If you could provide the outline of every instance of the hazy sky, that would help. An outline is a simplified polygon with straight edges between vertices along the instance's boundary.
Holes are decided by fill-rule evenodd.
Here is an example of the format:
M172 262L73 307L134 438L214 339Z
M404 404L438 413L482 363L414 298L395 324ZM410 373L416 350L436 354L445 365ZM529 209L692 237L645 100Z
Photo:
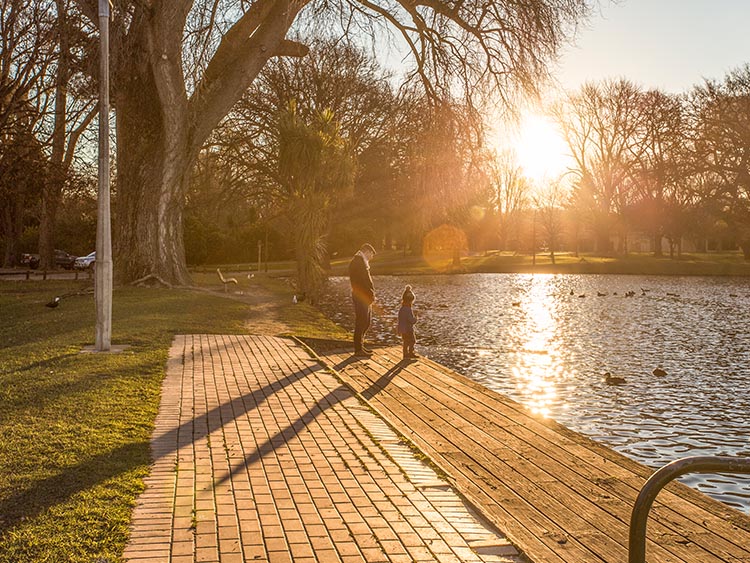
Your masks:
M647 88L658 87L671 92L683 92L706 77L721 79L726 72L750 60L750 0L622 0L618 3L601 0L601 7L580 31L574 46L565 49L555 73L562 86L568 89L575 89L587 80L598 80L610 77L627 77Z

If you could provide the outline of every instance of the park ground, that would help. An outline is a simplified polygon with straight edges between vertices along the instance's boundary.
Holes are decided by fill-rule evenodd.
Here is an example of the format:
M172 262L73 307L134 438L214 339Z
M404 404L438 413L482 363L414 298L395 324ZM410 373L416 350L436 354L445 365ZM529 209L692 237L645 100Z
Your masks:
M258 265L222 265L222 270L233 272L239 283L224 295L214 267L194 272L195 288L174 290L127 287L115 289L112 342L130 346L124 353L107 355L80 354L82 347L93 342L95 314L89 280L32 282L0 281L0 429L0 563L48 561L117 561L126 543L131 510L149 468L149 442L157 410L168 350L175 333L246 333L341 338L348 334L306 303L292 304L293 289L284 278L250 272ZM531 257L504 254L464 257L458 267L447 257L428 260L385 251L372 262L374 274L497 271L534 272L750 275L750 267L739 254L684 255L682 261L638 255L617 259L560 255L554 270L547 256L538 256L535 266ZM332 261L333 274L344 274L348 257ZM293 264L274 264L268 274L283 275ZM57 309L43 306L56 295L64 296Z
M117 288L114 293L112 343L130 346L123 354L80 354L82 347L93 343L95 312L88 281L0 282L0 443L0 563L118 561L126 542L131 511L149 467L149 444L158 405L168 351L175 333L255 333L339 337L344 333L307 304L292 304L292 289L284 282L259 276L251 280L245 276L230 300L224 297L214 277L206 277L207 288L188 290ZM64 296L59 306L53 309L43 306L58 294Z

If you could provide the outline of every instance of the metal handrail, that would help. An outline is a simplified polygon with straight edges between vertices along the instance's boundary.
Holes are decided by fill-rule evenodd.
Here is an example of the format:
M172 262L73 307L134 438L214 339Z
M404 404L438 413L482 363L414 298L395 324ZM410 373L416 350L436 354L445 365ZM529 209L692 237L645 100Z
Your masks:
M641 490L637 498L632 511L629 536L629 563L645 563L646 545L646 531L648 515L654 500L661 489L674 479L686 473L745 473L750 474L750 458L741 458L721 456L693 456L674 461L657 470L647 481Z

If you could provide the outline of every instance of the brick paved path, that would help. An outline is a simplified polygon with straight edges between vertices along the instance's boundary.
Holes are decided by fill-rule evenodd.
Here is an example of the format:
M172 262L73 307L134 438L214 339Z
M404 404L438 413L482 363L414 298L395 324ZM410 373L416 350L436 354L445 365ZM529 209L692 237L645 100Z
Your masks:
M511 545L481 523L430 469L418 460L388 427L293 341L272 337L213 335L177 336L172 347L152 444L153 468L133 515L131 540L123 556L132 563L170 563L267 561L271 562L455 562L522 561Z

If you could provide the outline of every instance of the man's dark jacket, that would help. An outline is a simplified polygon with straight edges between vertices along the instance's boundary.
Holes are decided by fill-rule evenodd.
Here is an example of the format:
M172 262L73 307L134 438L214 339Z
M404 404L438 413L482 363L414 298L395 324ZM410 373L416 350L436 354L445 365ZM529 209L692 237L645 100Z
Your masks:
M352 289L352 297L367 305L372 304L375 298L373 282L370 273L369 266L361 254L357 252L351 260L348 268L350 281Z

